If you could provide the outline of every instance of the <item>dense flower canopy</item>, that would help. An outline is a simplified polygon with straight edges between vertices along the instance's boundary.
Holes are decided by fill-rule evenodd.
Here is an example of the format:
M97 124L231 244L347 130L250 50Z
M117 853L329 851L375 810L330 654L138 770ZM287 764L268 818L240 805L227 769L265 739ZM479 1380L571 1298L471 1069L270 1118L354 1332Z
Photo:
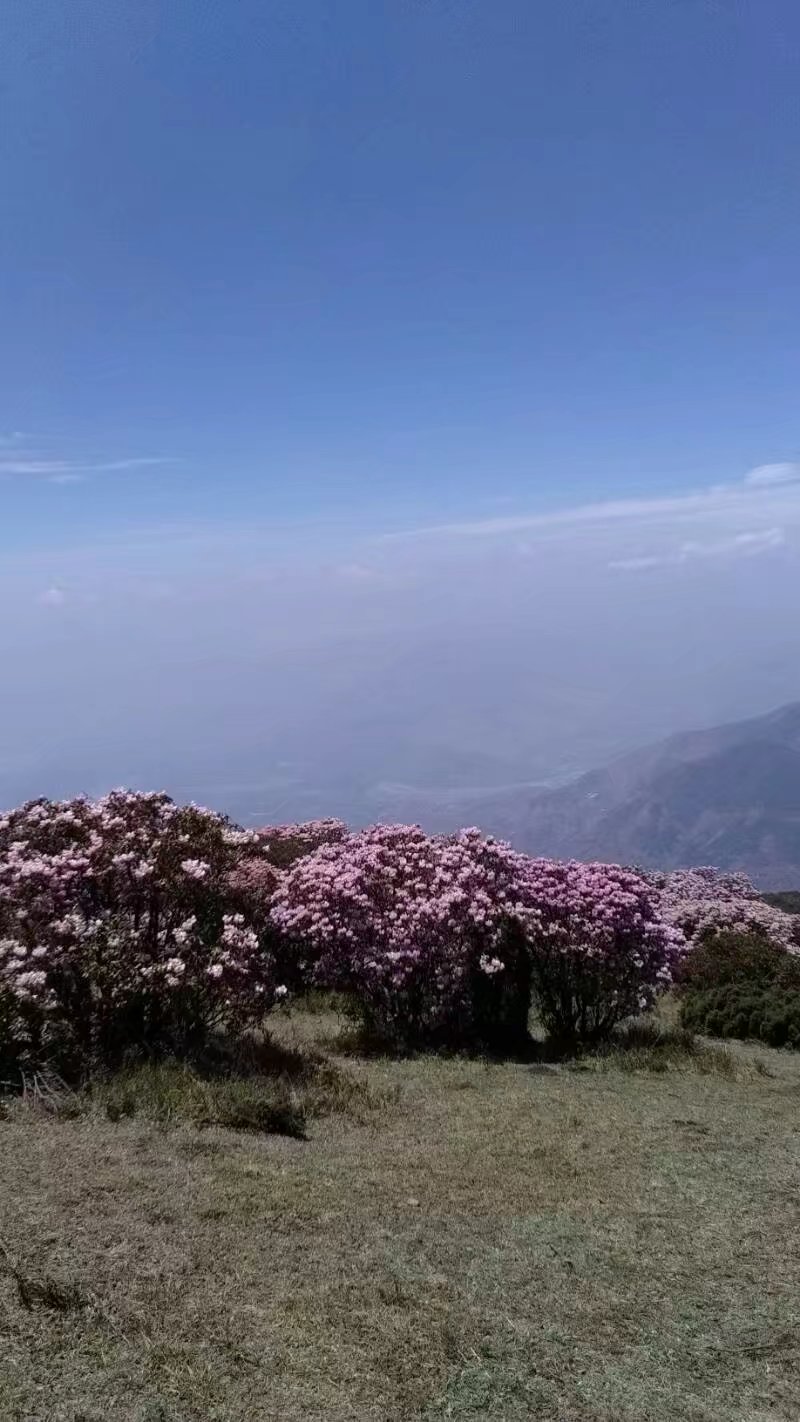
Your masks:
M685 948L718 928L761 926L776 942L793 943L792 919L762 902L746 879L705 870L650 876L614 865L533 859L472 828L453 835L429 835L415 825L382 825L351 833L340 820L318 820L245 832L207 809L175 805L166 795L115 791L99 800L33 801L0 818L0 1005L41 1047L60 1033L80 1040L85 1053L125 1036L120 1024L142 1040L170 1034L176 1022L195 1027L258 1021L283 992L317 985L346 992L364 1017L396 1036L476 1040L490 1019L496 1030L525 1032L532 989L547 1028L562 1035L599 1036L623 1016L651 1005L656 991L669 984Z
M690 945L694 946L719 933L752 933L763 936L779 947L792 952L800 951L796 933L796 923L792 916L766 903L746 875L739 873L725 873L710 867L701 867L648 876L659 897L664 917L684 933Z
M683 932L664 921L659 904L645 878L636 871L612 864L540 859L531 861L526 872L529 896L537 911L536 933L540 941L547 941L553 948L567 952L578 951L589 960L611 962L633 951L647 981L653 986L670 980L672 968L686 949Z
M531 927L531 961L539 1008L546 1026L553 1034L584 1039L605 1035L618 1020L652 1006L656 992L670 984L687 946L683 933L663 917L658 900L646 878L635 871L611 864L531 859L526 870L527 896L534 909Z
M658 986L668 983L685 940L661 918L654 895L642 876L615 866L534 860L471 828L453 836L429 836L416 826L379 826L346 837L298 861L279 884L272 905L272 922L309 953L316 981L357 992L374 1010L446 1020L467 1012L477 976L500 979L518 966L506 959L511 924L523 935L532 962L559 959L587 979L586 964L620 1012L647 1005Z
M98 800L34 801L0 817L0 985L20 1005L31 1029L44 1037L56 1027L88 1033L117 1030L120 1013L133 1007L163 1019L171 1002L187 1005L206 1022L261 1012L273 1000L276 985L256 932L229 900L225 882L234 865L259 851L255 837L233 827L222 817L195 806L178 807L165 795L116 791Z
M415 1011L442 1021L463 1009L472 970L495 971L493 960L504 923L519 907L517 899L523 857L470 829L451 837L430 836L414 825L376 826L323 846L295 863L278 886L272 906L272 923L309 955L315 982L355 991L376 1008L380 1002L386 1015L391 1000L395 1005L392 1015ZM424 1007L419 1001L423 983L426 987Z

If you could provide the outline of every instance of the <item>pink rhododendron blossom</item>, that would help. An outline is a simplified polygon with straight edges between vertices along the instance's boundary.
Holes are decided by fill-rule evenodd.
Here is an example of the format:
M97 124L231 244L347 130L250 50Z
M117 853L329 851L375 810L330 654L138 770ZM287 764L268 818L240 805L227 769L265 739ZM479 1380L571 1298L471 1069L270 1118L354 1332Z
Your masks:
M662 919L655 894L642 876L615 866L534 860L471 828L453 836L429 836L416 826L380 826L350 835L295 862L275 891L270 917L276 928L308 953L316 982L354 993L368 1014L399 1029L403 1018L414 1019L423 1032L467 1019L475 1007L476 974L503 989L512 983L523 993L525 977L520 964L520 942L542 993L545 968L585 987L590 977L603 997L605 1015L594 1014L593 1031L651 1001L655 992L671 981L673 969L686 944L681 933ZM518 948L508 953L510 933Z
M404 1017L421 1032L434 1032L468 1014L474 976L482 955L490 961L517 906L524 856L470 829L453 836L429 836L416 826L389 825L350 834L295 861L277 887L270 915L276 930L298 944L311 963L314 982L354 993L367 1013L400 1034Z
M589 1036L607 1031L621 1016L649 1006L659 988L668 984L688 938L721 913L768 922L776 935L787 916L768 909L742 881L731 876L644 876L618 866L533 859L471 828L452 836L428 835L416 826L388 825L350 833L341 821L324 819L245 832L198 806L179 807L165 796L115 791L100 800L36 801L0 817L0 996L34 1054L68 1041L80 1058L115 1051L123 1041L152 1042L222 1024L254 1022L291 988L314 983L352 994L365 1018L396 1036L476 1041L486 1033L525 1032L531 984L550 1029Z
M527 873L527 891L534 909L531 950L534 986L542 1019L552 1034L568 1040L592 1040L606 1035L617 1022L652 1006L657 991L670 985L687 947L682 932L665 919L656 893L644 875L617 865L540 859L531 861Z
M98 800L79 799L62 803L35 801L0 817L0 992L21 1006L20 1027L34 1051L69 1040L78 1056L112 1051L128 1031L153 1039L170 1023L186 1030L260 1017L273 998L273 969L254 928L233 910L227 877L246 854L262 855L256 837L235 832L224 818L194 806L178 807L164 795L116 791Z

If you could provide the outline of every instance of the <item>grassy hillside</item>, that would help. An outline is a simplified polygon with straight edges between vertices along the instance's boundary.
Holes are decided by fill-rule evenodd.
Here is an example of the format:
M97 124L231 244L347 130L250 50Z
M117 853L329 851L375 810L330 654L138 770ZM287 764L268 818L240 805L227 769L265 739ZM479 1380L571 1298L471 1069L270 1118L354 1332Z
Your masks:
M0 1417L9 1422L424 1422L542 1418L560 1422L786 1422L800 1414L800 1253L797 1247L799 1056L740 1047L662 1061L656 1073L652 1054L613 1057L578 1068L421 1057L402 1061L340 1057L332 1016L295 1014L281 1029L295 1046L321 1040L345 1074L371 1087L360 1106L314 1121L306 1141L95 1115L69 1122L15 1107L0 1124L0 1196L6 1271L0 1270Z

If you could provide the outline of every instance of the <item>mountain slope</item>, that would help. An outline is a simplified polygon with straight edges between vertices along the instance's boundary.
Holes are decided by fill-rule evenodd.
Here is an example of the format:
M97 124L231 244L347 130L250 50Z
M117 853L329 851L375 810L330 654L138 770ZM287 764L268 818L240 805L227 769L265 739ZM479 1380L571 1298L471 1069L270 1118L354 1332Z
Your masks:
M519 847L535 853L613 860L665 868L711 863L725 868L743 868L763 888L800 888L800 702L758 719L675 736L655 746L637 751L556 790L516 792L472 804L475 819L489 830L511 838Z

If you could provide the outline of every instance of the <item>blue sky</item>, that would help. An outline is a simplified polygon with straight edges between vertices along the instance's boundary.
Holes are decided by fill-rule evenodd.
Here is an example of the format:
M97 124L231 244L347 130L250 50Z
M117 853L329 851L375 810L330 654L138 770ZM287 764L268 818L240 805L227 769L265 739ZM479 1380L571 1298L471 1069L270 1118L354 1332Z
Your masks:
M521 567L512 606L565 600L557 572L572 584L596 564L603 577L590 596L619 635L620 600L682 599L702 563L694 606L723 608L707 637L723 659L743 659L728 586L745 565L781 613L763 698L799 692L781 669L791 635L800 519L799 351L800 149L800 9L791 0L256 0L6 0L0 13L0 309L0 578L17 613L6 650L24 709L43 693L33 665L46 654L68 679L78 645L92 664L175 618L175 640L208 669L241 636L240 674L253 678L252 629L279 619L295 649L336 636L368 635L385 652L397 627L374 585L387 579L421 637L437 602L457 618L477 618L434 578L472 587L494 620L509 558ZM641 737L681 721L753 708L740 683L719 673L725 694L698 688L626 732ZM25 730L26 712L0 732L12 757ZM53 730L26 731L33 765ZM326 682L308 654L305 695ZM677 643L687 614L675 601L671 634ZM270 680L270 652L260 644L258 675ZM125 717L109 699L107 725ZM108 757L125 773L128 751Z

